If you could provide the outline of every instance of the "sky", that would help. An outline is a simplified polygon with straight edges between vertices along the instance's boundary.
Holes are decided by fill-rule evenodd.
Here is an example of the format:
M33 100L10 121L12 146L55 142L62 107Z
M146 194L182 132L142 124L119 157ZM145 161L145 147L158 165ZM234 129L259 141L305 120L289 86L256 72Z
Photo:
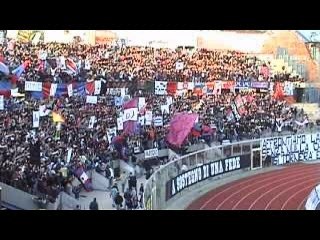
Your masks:
M298 30L299 32L303 34L306 38L310 40L310 36L312 32L315 32L319 35L315 37L314 40L320 41L320 30Z

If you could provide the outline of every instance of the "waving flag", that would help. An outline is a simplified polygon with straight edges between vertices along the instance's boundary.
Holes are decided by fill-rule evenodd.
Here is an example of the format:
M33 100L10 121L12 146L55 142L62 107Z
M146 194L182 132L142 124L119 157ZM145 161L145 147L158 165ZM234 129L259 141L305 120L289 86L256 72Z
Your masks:
M191 131L197 118L198 118L198 115L196 114L178 113L180 114L175 115L171 121L170 124L169 132L167 135L166 139L168 143L176 147L181 147L182 144L185 140Z
M76 96L85 96L86 94L86 83L74 83L73 86L73 94Z
M72 73L76 74L78 70L77 66L76 65L72 59L71 58L67 58L66 63L66 65L67 69L71 71Z
M12 73L18 77L22 76L21 75L25 70L25 66L26 65L22 64L21 65L12 71Z
M59 114L55 112L52 112L53 122L60 122L64 123L65 121L63 117Z
M95 91L95 81L89 81L91 82L86 82L86 94L89 95L93 95Z
M74 172L75 175L80 181L83 185L86 191L91 191L93 190L92 185L91 179L88 176L85 172L83 168L84 167L78 167Z
M127 120L129 121L124 122L123 127L124 127L123 132L128 135L134 135L136 133L137 127L138 126L137 121L131 120ZM138 104L139 98L134 98L128 101L123 104L123 109L125 110L138 108Z
M0 62L0 72L2 72L6 75L9 75L9 69L7 65L6 65L2 62Z

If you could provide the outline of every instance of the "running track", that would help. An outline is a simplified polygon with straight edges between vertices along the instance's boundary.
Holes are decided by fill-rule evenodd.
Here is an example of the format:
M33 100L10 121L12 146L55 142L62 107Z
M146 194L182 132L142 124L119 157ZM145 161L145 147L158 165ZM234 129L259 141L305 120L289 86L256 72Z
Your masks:
M313 188L320 183L320 164L305 164L302 163L290 166L277 170L276 170L237 180L217 188L209 192L190 204L190 206L186 209L193 210L276 210L303 210L307 198Z

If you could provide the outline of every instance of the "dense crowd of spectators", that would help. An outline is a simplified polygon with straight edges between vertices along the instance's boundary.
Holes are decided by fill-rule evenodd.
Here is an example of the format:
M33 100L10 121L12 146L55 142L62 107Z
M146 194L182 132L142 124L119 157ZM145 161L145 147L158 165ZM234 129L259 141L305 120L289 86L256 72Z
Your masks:
M209 146L214 141L237 141L250 138L258 138L266 132L297 131L302 125L295 122L308 123L307 117L300 110L290 107L285 101L276 99L269 92L261 93L249 90L240 93L226 92L220 95L196 96L189 94L182 96L174 96L169 112L162 112L161 107L166 101L166 96L160 96L138 89L139 84L153 81L208 82L215 80L280 81L305 81L296 76L292 76L284 71L280 73L261 73L261 69L271 64L262 62L256 57L232 51L225 52L201 50L190 50L180 49L176 50L135 47L114 48L104 45L90 46L78 44L62 44L54 43L33 45L11 41L7 46L0 46L0 53L2 60L12 70L28 60L28 65L22 75L14 82L23 93L24 81L36 81L58 83L81 82L104 79L107 88L128 88L131 97L146 97L146 110L151 110L155 116L163 115L163 127L142 126L137 134L125 138L126 155L134 162L136 147L139 152L156 147L160 149L168 147L165 138L168 131L168 124L175 113L184 111L198 113L199 118L194 130L185 141L184 146L194 144L203 139ZM96 105L86 104L84 97L77 96L54 99L36 100L28 93L22 98L5 99L5 110L0 111L0 181L34 194L48 197L53 203L61 190L78 195L79 188L71 186L75 170L81 166L86 170L94 169L101 172L110 167L112 160L122 157L112 146L107 130L117 126L117 118L122 110L122 106L115 106L113 97L106 92L102 92ZM53 123L50 114L41 118L39 129L32 128L32 112L38 110L40 105L45 105L47 110L59 112L64 119L64 123L60 125ZM111 191L115 205L123 205L130 209L138 201L134 196L140 195L130 189L124 195L124 203L116 204L119 189ZM240 120L233 117L231 105L239 96L251 99L244 104ZM76 63L78 70L75 75L60 69L59 64L61 57L65 59L70 58ZM41 159L40 163L34 163L30 157L30 143L40 144ZM91 115L97 119L92 128L88 128ZM2 80L12 79L12 75L1 74ZM176 70L177 61L183 63L183 69ZM68 159L67 154L72 147L72 157ZM204 127L210 127L209 135L205 133ZM121 130L115 134L122 135Z

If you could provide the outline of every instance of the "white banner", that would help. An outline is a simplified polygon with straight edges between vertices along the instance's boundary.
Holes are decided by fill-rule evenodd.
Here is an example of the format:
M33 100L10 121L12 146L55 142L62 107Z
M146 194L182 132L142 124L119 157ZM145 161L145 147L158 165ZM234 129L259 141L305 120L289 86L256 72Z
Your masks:
M39 128L40 124L40 112L38 111L33 111L33 128Z
M107 129L107 136L109 143L111 143L114 136L115 137L117 134L117 128L115 127L113 128L111 128Z
M158 149L156 148L147 150L144 151L145 157L145 159L156 157L158 157L159 153Z
M42 90L42 82L26 81L25 82L25 91L34 91L41 92Z
M142 126L146 125L145 124L145 116L140 116L142 117L139 117L138 121L141 125Z
M97 104L97 96L87 96L86 99L86 103L93 104Z
M163 120L162 116L158 116L153 119L154 125L154 126L158 127L159 126L163 126Z
M4 110L4 96L2 95L0 95L0 110Z
M125 109L124 111L123 118L123 122L130 121L128 120L137 121L138 119L138 108L132 108L128 109Z
M101 81L95 81L94 84L95 86L94 95L99 95L101 91Z
M123 130L123 121L122 117L118 117L120 118L117 118L117 130Z
M289 96L293 96L294 85L293 82L288 82L287 80L284 84L284 95Z
M176 70L183 70L184 67L184 63L182 62L176 62Z
M173 98L170 96L169 95L166 99L166 104L170 106L173 102Z
M91 65L89 60L86 59L85 62L85 70L90 70L91 69Z
M67 155L67 157L66 162L69 163L71 159L72 155L73 148L72 150L72 148L68 148Z
M275 165L281 165L287 163L320 159L320 133L314 133L312 134L306 134L277 137L271 138L261 139L262 153L263 158L270 155Z
M62 55L59 59L59 63L61 64L59 64L61 69L66 69L65 57L63 56Z
M96 121L96 117L95 116L91 116L90 119L88 128L91 129L93 128Z
M155 81L155 94L158 95L167 95L167 82L163 81Z
M69 84L67 88L68 92L68 96L70 97L73 96L73 88L72 84Z
M57 88L58 84L52 83L51 82L50 92L50 96L55 96L55 95Z
M161 110L162 114L167 113L165 114L169 114L169 105L161 105Z
M153 114L152 116L152 111L146 111L145 118L145 125L149 125L148 126L152 124Z
M48 116L51 111L45 107L47 106L45 105L40 105L39 108L40 117Z
M126 95L127 89L126 88L122 88L121 87L120 92L121 97L124 97Z
M139 97L138 107L138 111L139 110L145 106L145 97Z

